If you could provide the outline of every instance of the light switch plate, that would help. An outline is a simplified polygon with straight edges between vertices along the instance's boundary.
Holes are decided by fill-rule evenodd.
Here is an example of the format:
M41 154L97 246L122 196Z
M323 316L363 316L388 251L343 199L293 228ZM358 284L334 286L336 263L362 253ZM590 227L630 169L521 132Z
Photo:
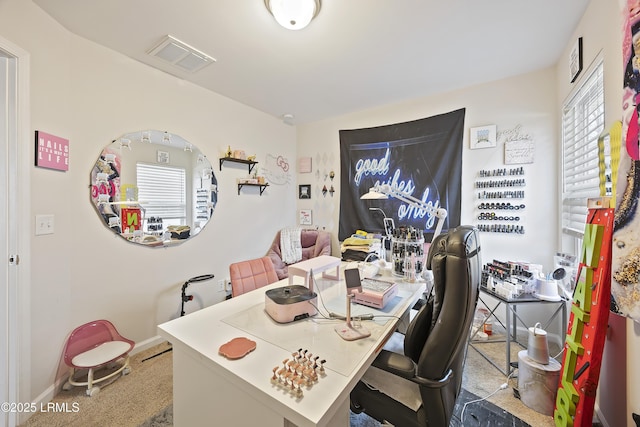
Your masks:
M35 220L35 235L45 235L54 233L54 214L48 214L46 215L36 215Z

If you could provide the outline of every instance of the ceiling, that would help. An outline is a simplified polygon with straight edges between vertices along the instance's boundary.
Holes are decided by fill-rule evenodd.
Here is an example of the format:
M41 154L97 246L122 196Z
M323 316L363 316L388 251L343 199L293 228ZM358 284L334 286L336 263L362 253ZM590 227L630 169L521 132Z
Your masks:
M292 124L307 123L356 111L444 92L541 69L557 63L590 0L559 1L555 0L518 1L514 0L324 0L319 15L307 28L297 31L286 30L278 25L260 0L32 0L73 33L276 117L293 114ZM170 35L216 59L213 63L194 73L186 72L147 54L165 35Z

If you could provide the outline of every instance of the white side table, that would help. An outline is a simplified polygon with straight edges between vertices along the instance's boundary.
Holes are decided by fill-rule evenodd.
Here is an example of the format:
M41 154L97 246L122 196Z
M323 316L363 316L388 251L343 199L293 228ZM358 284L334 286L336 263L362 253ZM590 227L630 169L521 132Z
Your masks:
M341 258L325 255L317 257L293 264L288 267L288 282L291 286L294 276L299 276L304 277L304 286L309 287L309 282L311 273L315 274L322 273L322 277L334 280L340 280L340 276L339 271L341 262ZM335 275L327 272L335 268Z

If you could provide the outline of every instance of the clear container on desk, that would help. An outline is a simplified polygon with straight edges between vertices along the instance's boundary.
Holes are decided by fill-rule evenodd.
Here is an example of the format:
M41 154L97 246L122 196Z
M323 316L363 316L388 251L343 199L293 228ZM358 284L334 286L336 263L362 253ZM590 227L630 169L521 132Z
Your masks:
M421 279L424 268L424 260L425 256L424 249L424 235L420 232L414 233L408 232L405 234L400 234L392 237L392 242L391 247L393 267L393 275L402 277L409 282L414 282Z

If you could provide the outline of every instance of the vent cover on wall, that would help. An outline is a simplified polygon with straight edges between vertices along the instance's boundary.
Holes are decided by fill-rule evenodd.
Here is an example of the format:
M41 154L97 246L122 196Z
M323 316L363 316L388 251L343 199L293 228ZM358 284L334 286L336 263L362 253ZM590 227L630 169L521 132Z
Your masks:
M150 55L159 58L176 66L185 71L193 73L216 61L214 58L178 40L172 36L167 35L159 44L147 52Z

